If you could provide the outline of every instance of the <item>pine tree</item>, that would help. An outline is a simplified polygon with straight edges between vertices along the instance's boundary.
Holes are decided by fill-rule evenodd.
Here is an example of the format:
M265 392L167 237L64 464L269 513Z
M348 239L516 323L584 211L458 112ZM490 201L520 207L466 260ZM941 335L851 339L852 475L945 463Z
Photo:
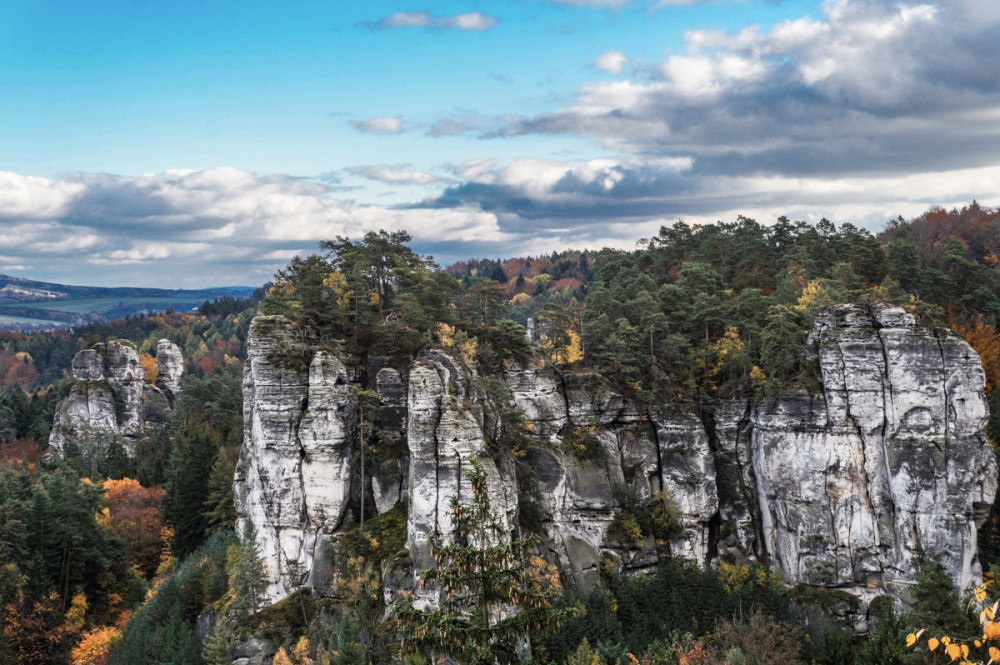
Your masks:
M228 632L223 622L217 619L212 631L205 640L202 651L202 657L206 665L232 665L232 651Z
M238 612L244 613L249 609L255 618L258 610L262 603L267 584L267 578L254 523L248 519L245 523L243 537L238 548L237 558L230 583L234 596L233 608Z
M215 462L209 475L207 487L207 496L204 503L206 526L206 536L220 528L231 528L236 521L236 513L234 504L233 487L234 466L230 461L225 449L220 447Z
M536 543L536 536L507 542L507 530L503 520L492 512L487 491L486 472L474 457L471 470L466 474L471 486L471 505L461 504L456 496L451 499L451 518L455 531L454 543L449 545L433 542L433 554L438 566L421 573L421 584L436 583L439 590L439 608L427 611L417 610L409 597L396 605L395 612L405 636L403 650L434 656L446 655L459 663L500 665L520 662L519 652L526 643L529 630L541 631L554 626L566 612L552 607L552 601L558 589L557 577L544 568L544 562L527 554Z
M368 654L368 649L362 638L360 626L357 620L352 614L347 613L338 625L333 649L330 660L331 665L366 665L370 662Z

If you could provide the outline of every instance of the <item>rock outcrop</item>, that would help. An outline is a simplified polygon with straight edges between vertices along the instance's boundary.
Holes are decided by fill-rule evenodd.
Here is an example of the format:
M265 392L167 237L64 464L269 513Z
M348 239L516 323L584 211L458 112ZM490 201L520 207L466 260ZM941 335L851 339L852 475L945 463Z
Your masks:
M183 361L179 348L167 340L159 340L156 361L159 376L154 385L146 381L139 354L128 341L112 340L78 352L72 362L73 383L69 396L57 407L49 444L62 453L70 442L85 445L105 445L109 435L119 437L128 452L132 454L136 440L146 432L166 427L169 423L174 401L180 392L180 378L183 371Z
M726 555L765 562L780 568L788 583L841 589L864 601L886 592L905 603L917 547L936 553L963 590L977 580L976 534L997 492L997 467L983 431L987 415L982 368L977 354L951 331L921 328L900 308L846 306L820 314L808 340L815 373L812 390L791 393L768 401L720 400L711 412L698 414L679 403L632 404L596 372L561 373L511 366L502 377L533 441L520 464L491 448L483 432L487 417L474 374L441 351L427 352L407 367L369 367L369 380L382 396L383 444L406 440L388 460L383 454L371 478L362 480L353 453L358 414L349 395L350 371L331 354L302 347L294 325L280 317L258 317L251 329L251 348L244 381L246 431L235 487L240 521L253 520L271 573L271 598L285 596L289 561L305 571L293 584L307 583L322 593L328 563L323 545L345 528L364 491L380 514L408 502L407 545L412 574L431 565L429 535L450 536L450 497L463 498L464 471L473 455L487 466L491 504L515 532L520 518L531 513L551 555L582 589L599 584L602 565L637 571L653 566L662 551L704 564ZM628 516L667 496L672 509L672 529L660 542L626 524ZM419 602L433 603L433 590L417 591Z
M286 596L289 589L308 583L322 588L328 565L325 544L345 517L352 486L352 457L357 411L349 395L349 376L343 363L326 351L311 352L300 344L297 326L283 317L256 317L249 330L250 348L244 370L244 439L234 481L234 491L239 519L237 527L241 534L247 519L254 523L269 576L268 594L272 599Z

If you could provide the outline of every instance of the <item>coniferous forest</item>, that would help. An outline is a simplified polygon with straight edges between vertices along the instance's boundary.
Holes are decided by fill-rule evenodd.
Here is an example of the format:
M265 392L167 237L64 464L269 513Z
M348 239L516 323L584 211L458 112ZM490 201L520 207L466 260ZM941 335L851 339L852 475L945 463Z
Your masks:
M707 664L886 664L949 661L948 643L935 651L912 649L906 635L919 629L950 635L956 644L981 637L981 622L931 553L912 571L913 603L907 608L875 603L865 635L836 618L803 626L803 609L834 602L788 585L768 566L724 559L702 567L666 556L644 576L601 570L601 586L582 593L542 556L531 509L521 510L518 537L487 561L497 524L486 504L470 515L454 505L464 533L460 546L437 545L438 582L460 594L474 590L484 599L449 612L386 603L369 565L404 549L406 517L393 510L370 518L341 544L340 593L319 599L302 589L272 606L262 601L264 572L251 525L237 534L232 481L244 433L242 382L251 320L258 314L285 316L300 325L309 347L328 349L353 370L359 404L372 389L371 358L409 359L429 348L443 348L470 364L487 388L513 359L555 373L571 366L593 368L635 403L680 402L697 412L711 411L721 395L765 401L815 382L805 340L817 313L836 304L885 302L904 307L923 326L951 328L981 355L991 416L985 433L993 447L1000 441L1000 211L972 204L960 210L932 209L916 219L890 221L876 234L846 223L738 220L696 227L679 221L628 249L569 250L540 256L467 260L444 268L415 252L405 231L383 231L323 241L313 255L296 257L250 298L206 302L195 314L170 311L49 332L0 334L0 663L213 665L260 662L234 648L266 641L280 649L264 663L284 664L397 662L428 663L447 653L456 662ZM71 363L75 353L114 338L134 345L149 380L155 380L157 341L176 343L184 358L183 390L167 426L139 439L130 455L121 441L82 441L59 456L47 448L57 404L72 391ZM525 445L518 409L500 401L491 408L493 446L516 457ZM995 507L979 535L979 558L985 572L1000 565L1000 512ZM486 589L513 607L504 633L487 631L476 612L488 613ZM637 510L621 528L670 531L670 507ZM463 571L494 571L473 582ZM369 415L373 431L381 425L375 405Z

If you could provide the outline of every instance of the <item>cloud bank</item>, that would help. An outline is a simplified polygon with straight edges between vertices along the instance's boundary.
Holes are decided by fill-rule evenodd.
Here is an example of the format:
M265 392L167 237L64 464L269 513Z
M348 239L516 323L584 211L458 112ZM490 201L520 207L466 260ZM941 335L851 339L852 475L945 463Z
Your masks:
M295 253L315 251L318 241L340 235L356 237L381 228L410 230L420 251L434 253L438 247L472 249L479 242L500 244L510 240L491 213L459 206L449 209L393 209L337 198L335 185L287 176L260 176L234 168L222 167L199 171L177 170L139 177L77 173L53 180L0 171L0 241L5 248L7 270L24 270L32 278L115 285L190 286L263 283ZM389 167L381 174L383 178L424 179Z
M762 216L765 223L782 214L815 220L824 215L876 228L898 214L915 215L932 205L961 205L974 199L997 206L1000 165L1000 40L1000 5L982 0L932 2L865 0L828 0L820 17L785 21L768 30L752 26L735 33L699 29L686 33L686 47L622 80L588 82L576 91L574 104L547 113L497 122L481 136L500 140L551 134L589 138L617 157L565 163L524 158L461 175L465 181L420 204L429 207L472 207L495 213L513 229L571 230L584 238L603 224L645 225L682 216L690 220L726 219L738 213ZM593 67L617 75L627 60L615 50L595 58Z

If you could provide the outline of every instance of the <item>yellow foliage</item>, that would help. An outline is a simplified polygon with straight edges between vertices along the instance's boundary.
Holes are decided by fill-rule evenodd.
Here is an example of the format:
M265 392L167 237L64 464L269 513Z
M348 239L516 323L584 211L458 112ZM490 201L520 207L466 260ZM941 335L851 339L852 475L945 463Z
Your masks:
M350 289L345 275L338 271L333 271L324 279L323 284L333 292L335 304L342 310L347 310L350 304L350 300L353 296L354 292Z
M812 312L833 303L824 286L816 280L812 280L807 283L803 289L794 308L801 312Z
M144 375L144 380L148 383L154 383L158 375L158 367L155 358L148 353L141 353L139 356Z
M86 596L82 590L78 589L72 598L70 607L66 614L66 623L78 631L82 630L85 622L85 617L88 607Z
M1000 600L995 601L992 605L987 604L989 594L987 589L996 587L996 579L990 574L986 574L983 583L973 591L973 597L968 603L973 610L978 610L983 632L982 639L970 639L955 641L950 636L930 637L925 644L929 652L933 652L940 646L944 645L944 651L952 663L960 659L963 665L979 665L1000 663L1000 648L988 643L1000 639L1000 622L993 621L1000 604ZM921 629L914 634L909 634L906 639L907 648L916 645L925 631ZM970 660L972 649L982 649L986 647L988 659Z
M108 661L113 648L120 638L122 628L107 626L95 628L84 634L81 640L72 650L70 658L71 665L105 665Z
M310 656L311 646L307 637L303 635L300 638L293 649L293 653L294 665L313 665L313 661Z
M283 647L279 648L279 649L272 662L272 665L294 665L287 653Z
M749 578L750 572L749 566L744 565L729 564L725 562L720 562L717 572L719 579L727 593L732 593L736 590L741 589Z
M561 584L559 574L559 569L556 565L546 562L542 557L536 556L529 556L526 570L524 571L525 577L531 584L533 589L537 592L558 592L561 588Z
M759 366L755 365L751 368L750 375L751 384L755 388L759 388L766 382L767 378L763 370Z
M512 297L509 304L516 305L520 305L529 301L532 299L532 296L526 293L520 293Z
M526 280L536 286L542 286L543 288L547 286L552 282L552 276L546 273L539 273L539 274Z
M452 346L454 342L454 338L455 328L443 322L438 322L436 328L436 335L440 343L445 346L448 347Z
M744 344L741 339L737 328L733 326L728 326L724 334L714 345L717 361L715 366L711 370L711 374L716 375L723 371L727 365L738 365L743 358L744 354Z
M576 362L583 359L583 355L581 342L579 334L573 330L569 330L568 335L570 340L566 347L561 354L562 358L561 362L568 364Z

